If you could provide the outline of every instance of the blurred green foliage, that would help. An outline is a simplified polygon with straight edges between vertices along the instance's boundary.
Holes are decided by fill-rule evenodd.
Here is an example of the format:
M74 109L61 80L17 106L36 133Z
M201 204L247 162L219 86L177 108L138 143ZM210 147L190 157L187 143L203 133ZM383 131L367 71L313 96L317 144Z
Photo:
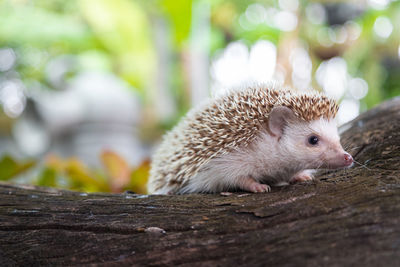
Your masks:
M32 160L20 162L18 162L11 157L7 155L4 155L0 160L0 181L6 181L11 179L17 176L35 166L36 162Z
M169 41L175 55L172 62L178 65L177 69L172 66L172 90L178 90L177 98L189 93L183 89L183 64L180 57L187 49L188 39L190 35L193 3L198 2L208 3L211 9L211 55L234 40L243 40L250 45L260 39L267 39L278 45L288 34L275 27L265 24L258 24L251 28L243 28L238 20L250 4L260 3L266 6L276 7L279 1L266 0L252 1L224 0L213 1L209 0L153 0L145 1L123 0L76 0L66 1L56 0L46 1L2 0L0 4L0 47L11 47L17 51L19 58L17 69L27 86L32 82L39 81L52 88L45 79L45 67L49 60L59 55L70 54L77 56L80 68L77 72L86 69L100 69L113 72L134 86L146 100L151 102L152 94L153 78L155 74L157 61L154 26L155 20L160 19L168 25ZM398 94L398 73L393 73L380 63L387 57L396 56L399 43L400 2L394 1L382 10L367 8L358 16L353 19L362 29L362 34L357 42L347 48L347 44L336 44L328 48L329 54L342 55L348 63L351 74L358 74L367 79L371 91L365 101L368 108L387 98ZM298 38L305 42L311 47L317 47L321 53L322 49L317 41L317 34L321 28L328 33L332 28L325 24L316 25L309 22L305 15L307 6L318 1L301 1L298 12L301 21ZM386 41L374 38L373 25L378 16L388 16L394 25L393 34ZM186 111L188 95L178 102ZM321 62L321 58L314 57L316 67ZM337 3L334 1L320 1L323 4Z
M54 155L49 155L46 159L42 169L34 183L41 186L49 186L80 191L95 192L112 192L116 193L128 190L141 194L145 194L148 174L150 166L149 161L145 161L139 166L135 168L130 168L125 160L117 154L111 151L104 151L101 155L103 169L91 169L86 166L76 158L62 159ZM33 166L33 164L29 165L25 162L24 167L24 171Z

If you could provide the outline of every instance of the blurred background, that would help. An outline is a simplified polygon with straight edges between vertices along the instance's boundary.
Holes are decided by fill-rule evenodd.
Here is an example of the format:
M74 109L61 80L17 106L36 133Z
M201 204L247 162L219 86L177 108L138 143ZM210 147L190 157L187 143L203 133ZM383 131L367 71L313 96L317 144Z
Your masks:
M162 134L173 126L188 109L208 97L224 93L227 89L249 82L267 82L271 80L303 90L315 89L325 92L340 102L340 110L337 118L339 125L349 121L360 113L387 99L400 95L400 2L388 0L334 1L280 0L242 1L238 0L0 0L0 180L86 191L121 192L128 190L144 194L149 168L149 159Z

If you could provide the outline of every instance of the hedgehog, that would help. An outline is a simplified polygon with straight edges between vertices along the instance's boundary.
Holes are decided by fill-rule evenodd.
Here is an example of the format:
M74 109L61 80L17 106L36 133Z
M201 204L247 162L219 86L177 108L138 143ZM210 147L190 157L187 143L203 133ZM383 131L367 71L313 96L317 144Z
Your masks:
M296 91L290 88L268 85L254 85L238 90L232 91L223 96L211 99L189 111L175 127L163 137L161 144L153 156L148 185L148 194L214 193L226 191L247 191L255 193L271 191L271 187L313 180L313 170L321 168L332 169L350 167L353 163L353 157L342 148L335 120L338 109L337 102L318 91Z

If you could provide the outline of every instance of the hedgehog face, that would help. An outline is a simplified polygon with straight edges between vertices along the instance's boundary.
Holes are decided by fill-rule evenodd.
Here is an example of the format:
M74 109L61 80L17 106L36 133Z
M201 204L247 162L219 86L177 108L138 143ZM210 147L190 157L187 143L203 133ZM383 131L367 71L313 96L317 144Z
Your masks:
M274 136L276 137L283 157L293 164L299 169L336 168L347 167L351 166L353 162L351 155L344 151L341 145L335 122L332 120L327 120L322 118L308 122L306 122L296 118L290 109L283 107L279 107L272 110L269 122L269 127Z

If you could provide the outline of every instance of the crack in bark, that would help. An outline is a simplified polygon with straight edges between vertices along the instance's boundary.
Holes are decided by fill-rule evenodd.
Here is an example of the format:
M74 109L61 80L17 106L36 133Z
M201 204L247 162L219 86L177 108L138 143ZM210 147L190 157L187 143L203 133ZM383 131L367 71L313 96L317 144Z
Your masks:
M0 231L25 231L48 230L61 230L79 232L90 232L98 234L111 234L130 235L136 233L144 233L144 229L143 231L142 228L127 229L115 228L115 229L108 227L101 227L82 225L73 225L51 224L47 224L43 225L30 225L32 226L24 225L0 226Z
M357 156L370 144L366 144L364 143L361 147L353 156L354 159L357 159Z

